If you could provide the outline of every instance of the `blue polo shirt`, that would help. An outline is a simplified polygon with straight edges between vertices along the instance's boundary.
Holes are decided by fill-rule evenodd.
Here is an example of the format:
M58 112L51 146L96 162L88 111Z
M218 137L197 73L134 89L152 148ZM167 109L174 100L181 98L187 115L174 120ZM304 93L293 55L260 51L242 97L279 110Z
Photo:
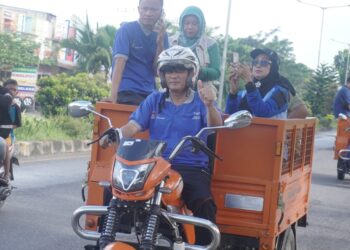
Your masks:
M150 94L155 88L155 78L153 66L154 60L156 55L157 45L156 41L157 37L157 33L153 31L147 31L141 27L138 21L128 22L120 27L116 33L113 48L113 59L112 68L114 70L115 60L118 56L127 58L125 67L119 88L119 91L130 91L141 94ZM169 48L168 38L167 34L164 35L164 49Z
M337 93L334 99L333 106L333 113L336 119L339 115L339 113L342 113L348 116L350 116L350 112L349 108L350 102L350 89L346 86L342 86L340 90Z
M202 128L207 126L207 111L197 92L191 91L191 94L186 102L178 106L173 103L170 98L166 99L159 113L159 103L162 103L162 96L166 93L160 92L155 92L150 95L143 101L135 112L131 115L129 120L133 122L143 130L149 129L150 137L153 140L161 140L167 142L167 147L163 155L166 160L180 140L185 136L190 135L194 135L199 132ZM190 144L188 144L185 150L184 150L173 160L172 164L175 165L194 166L199 167L208 168L208 156L201 152L193 153L192 154Z

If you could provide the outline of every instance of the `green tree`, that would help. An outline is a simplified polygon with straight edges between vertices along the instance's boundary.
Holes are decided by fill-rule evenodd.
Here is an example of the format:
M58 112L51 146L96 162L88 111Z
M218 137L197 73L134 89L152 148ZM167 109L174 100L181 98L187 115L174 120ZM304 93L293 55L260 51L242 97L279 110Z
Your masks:
M80 73L74 76L68 76L65 74L61 74L54 76L40 78L38 85L40 89L36 94L36 99L38 102L42 112L46 116L64 114L66 113L67 105L74 100L88 100L94 102L100 100L104 97L107 97L110 91L110 87L104 80L97 77L92 77L85 73Z
M305 93L304 98L308 103L311 109L313 115L318 116L324 116L328 114L332 113L332 105L333 99L337 90L337 74L336 70L332 67L324 64L321 64L314 73L312 79L305 86Z
M96 34L91 28L87 17L86 24L81 28L77 28L77 37L74 39L65 39L61 41L61 47L71 49L77 52L77 57L78 71L83 72L88 72L94 74L102 70L104 71L107 79L108 73L112 63L112 49L114 36L116 29L112 26L105 26L101 28L97 27Z
M350 76L349 71L349 64L348 67L346 70L348 54L350 52L348 49L344 49L346 50L340 51L338 53L334 58L334 64L339 74L339 80L341 85L343 85L345 81L345 75L347 69L348 74L348 76Z
M39 48L39 44L36 43L31 39L27 36L9 33L0 33L0 70L4 70L9 71L14 67L31 66L38 65L39 59L35 54L35 50Z
M167 20L165 20L166 31L167 31L169 37L176 34L179 30L179 28L177 24L176 25L171 22Z

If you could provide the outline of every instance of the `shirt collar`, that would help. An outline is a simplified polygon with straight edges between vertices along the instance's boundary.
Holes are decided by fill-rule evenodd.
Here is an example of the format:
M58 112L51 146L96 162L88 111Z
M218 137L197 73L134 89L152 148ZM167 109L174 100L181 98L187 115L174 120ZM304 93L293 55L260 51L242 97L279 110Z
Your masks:
M193 89L189 89L189 93L190 92L187 98L183 104L187 104L192 102L194 98L194 93L195 93ZM173 104L172 98L171 100L170 96L166 98L167 103L168 102L172 102Z
M141 29L146 36L147 34L147 36L151 34L152 32L152 30L147 29L138 19L137 23L138 22L141 28Z

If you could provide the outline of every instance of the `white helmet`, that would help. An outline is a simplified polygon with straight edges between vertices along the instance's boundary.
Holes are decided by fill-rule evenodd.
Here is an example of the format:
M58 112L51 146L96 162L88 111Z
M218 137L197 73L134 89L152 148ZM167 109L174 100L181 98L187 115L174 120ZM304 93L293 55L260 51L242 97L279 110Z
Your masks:
M164 66L177 65L181 65L190 70L192 70L187 81L187 86L192 88L194 83L199 73L199 64L198 60L196 56L191 49L185 47L179 46L174 46L165 50L159 55L157 63L158 75L160 76L162 88L167 88L164 73L162 70Z

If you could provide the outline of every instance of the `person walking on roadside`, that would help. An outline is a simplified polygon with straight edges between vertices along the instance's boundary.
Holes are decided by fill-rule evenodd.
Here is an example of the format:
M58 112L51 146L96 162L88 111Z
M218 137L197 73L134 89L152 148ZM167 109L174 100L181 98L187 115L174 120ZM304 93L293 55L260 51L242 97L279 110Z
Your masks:
M200 69L198 79L204 82L211 82L219 79L220 75L220 55L218 43L212 38L206 34L206 24L205 20L204 15L201 9L195 6L189 6L181 13L179 22L180 32L169 38L170 42L170 46L178 45L190 48L196 55L199 61Z
M336 119L339 115L341 113L347 116L350 116L350 76L349 78L348 76L346 85L343 85L338 91L334 99L333 106L333 113Z
M143 101L156 87L155 79L156 73L155 63L159 54L165 49L169 47L167 34L165 31L165 25L162 17L163 11L163 0L140 0L138 8L139 16L139 21L127 22L122 25L116 33L113 49L112 78L112 85L110 97L106 100L113 103L117 103L133 105L137 105Z

